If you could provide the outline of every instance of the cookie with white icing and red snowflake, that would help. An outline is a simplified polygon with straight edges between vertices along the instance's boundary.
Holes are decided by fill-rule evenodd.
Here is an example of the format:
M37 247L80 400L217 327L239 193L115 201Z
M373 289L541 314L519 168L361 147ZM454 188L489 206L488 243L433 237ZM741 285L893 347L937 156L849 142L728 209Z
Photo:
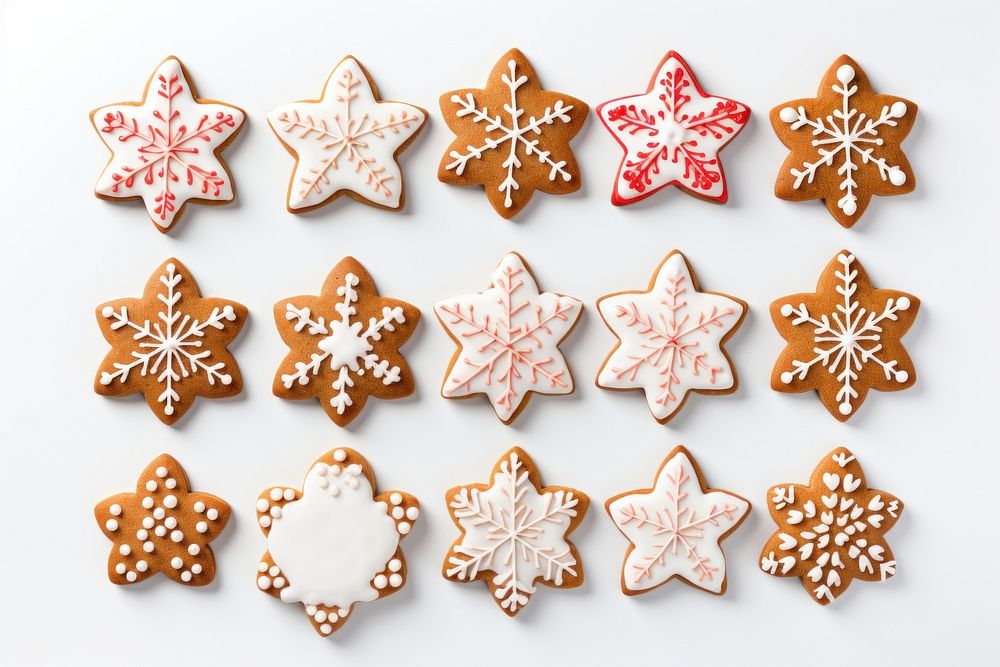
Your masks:
M319 295L303 295L283 299L274 305L274 316L280 335L290 350L276 372L273 384L273 393L282 398L297 400L317 399L330 418L340 426L346 426L362 411L369 397L393 399L409 396L415 389L414 377L399 349L411 336L420 319L420 310L407 302L379 295L373 280L362 264L352 257L345 257L333 268L324 282Z
M149 407L160 420L168 425L176 422L192 407L195 397L224 398L238 395L242 390L242 377L237 363L226 347L238 336L248 317L247 308L236 302L218 298L202 297L195 279L179 260L172 258L164 262L150 277L140 298L120 298L97 306L96 316L103 335L112 348L105 357L96 375L93 387L99 395L119 397L142 392Z
M589 108L584 102L568 95L543 89L532 65L520 50L511 49L498 60L483 89L472 88L450 91L440 96L440 107L446 123L456 136L439 163L438 176L442 182L454 185L483 186L491 206L505 219L513 218L527 205L536 190L550 194L569 194L580 189L580 172L569 143L585 124Z
M427 112L412 104L381 100L375 83L365 68L353 56L346 56L335 68L328 78L319 99L294 102L268 112L267 119L273 131L295 160L287 195L287 210L292 213L304 213L328 204L345 194L356 201L389 210L401 210L405 200L402 175L397 156L412 143L426 122Z
M467 398L481 394L487 397L498 417L506 424L512 423L526 406L532 394L563 395L574 392L574 381L559 345L573 330L582 312L582 302L575 298L552 292L539 292L536 279L524 259L518 253L507 253L493 273L490 286L483 292L465 294L438 302L434 307L438 318L458 347L450 362L442 387L444 398Z
M617 173L612 191L612 204L625 205L642 200L670 185L675 185L691 195L724 204L728 197L725 175L719 155L722 149L742 131L750 117L750 109L744 103L706 93L683 58L671 50L663 58L654 72L646 92L605 102L596 108L597 115L625 152Z
M822 80L816 97L793 100L777 106L770 113L771 122L780 140L790 151L779 172L775 186L776 197L791 201L822 199L831 215L844 227L850 228L858 221L875 195L885 196L905 194L915 190L915 177L901 146L916 120L917 104L897 96L876 93L861 66L847 55L841 55L827 71Z
M903 510L903 502L891 494L869 487L863 470L853 454L841 446L823 458L814 470L808 485L784 484L771 487L767 493L768 510L778 527L761 551L760 566L764 572L781 577L799 577L810 596L822 605L828 605L845 592L852 581L884 581L896 574L896 562L884 535L895 525Z
M728 491L708 488L697 462L686 448L677 445L665 458L656 475L653 487L619 494L607 500L605 506L609 516L630 543L622 566L621 589L627 595L637 595L653 590L676 578L696 588L718 595L725 594L727 583L727 570L721 542L739 527L750 511L750 501Z
M579 553L568 537L582 520L589 507L589 497L578 490L562 486L543 486L540 475L530 457L521 448L515 447L504 454L495 465L487 484L468 484L454 487L445 494L449 512L461 534L450 547L442 568L444 578L460 583L481 580L488 586L494 600L507 615L513 617L529 602L539 583L555 588L573 588L582 584L584 575Z
M897 391L909 388L916 380L914 365L901 340L916 319L920 304L918 297L901 291L875 288L865 270L850 251L842 250L830 261L819 279L815 292L788 295L773 302L770 308L772 320L787 344L776 362L771 377L771 389L785 393L797 393L815 390L827 410L840 421L848 420L863 403L869 390Z
M152 461L139 476L134 493L122 493L106 498L95 507L95 517L103 532L113 543L108 562L108 576L112 583L123 585L141 582L160 572L177 583L194 586L204 586L214 580L216 569L214 554L209 544L224 530L231 513L230 505L218 497L206 493L192 491L184 470L173 457L163 453Z
M227 204L235 198L235 187L221 153L236 137L244 124L246 115L242 109L226 103L198 97L188 72L179 59L171 55L157 67L147 83L141 101L118 103L96 109L90 114L91 122L112 154L96 185L95 196L109 201L141 199L157 229L165 234L178 222L189 202L208 204Z
M683 253L674 249L660 264L645 291L627 291L604 296L597 303L601 317L619 340L599 370L596 382L598 387L614 390L643 390L652 416L663 425L680 411L690 394L722 395L736 392L739 379L724 346L741 325L749 308L743 300L726 294L701 291L696 277Z
M400 542L410 531L420 512L418 499L400 490L377 493L374 472L364 457L350 448L338 448L325 453L310 467L301 490L283 486L270 487L260 494L256 505L257 521L267 541L267 549L257 567L257 589L286 603L300 603L317 633L327 636L343 627L356 604L380 599L400 590L406 581L407 568Z

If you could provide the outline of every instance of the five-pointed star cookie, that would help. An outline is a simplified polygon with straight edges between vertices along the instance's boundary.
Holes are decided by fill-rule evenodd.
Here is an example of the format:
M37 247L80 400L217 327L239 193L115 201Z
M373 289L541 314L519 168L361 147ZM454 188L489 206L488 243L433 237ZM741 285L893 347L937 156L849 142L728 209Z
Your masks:
M738 386L737 374L724 348L725 343L741 325L748 307L744 301L725 294L700 291L696 277L683 254L674 249L656 270L647 290L620 292L602 297L597 304L603 320L619 340L599 370L596 383L601 388L616 390L642 389L654 418L662 424L667 423L683 406L691 392L713 395L734 393Z
M339 262L328 275L318 296L306 295L283 299L274 305L274 316L281 337L291 350L280 365L273 382L273 393L279 397L297 400L317 398L331 419L340 426L345 426L359 414L370 396L385 399L403 398L414 391L414 378L399 349L413 333L420 319L420 312L415 306L400 300L379 296L373 280L362 264L352 257L346 257Z
M787 344L775 364L771 379L771 387L778 392L797 393L815 389L827 410L840 421L846 421L857 411L870 389L896 391L908 388L916 381L914 366L901 340L916 318L920 303L915 296L900 291L874 288L864 269L849 250L842 250L828 264L819 280L816 292L795 294L780 298L771 304L770 312L776 327Z
M447 125L457 135L440 162L438 177L443 182L455 185L482 185L493 208L505 219L513 218L528 204L535 190L553 194L569 194L580 188L580 173L569 143L582 127L588 115L588 106L579 99L541 88L536 72L526 57L518 49L511 49L496 62L484 89L461 89L442 94L440 106Z
M466 398L480 394L486 395L499 418L506 424L513 422L525 407L532 393L556 395L573 393L574 383L569 368L558 346L571 333L582 312L582 302L574 298L551 292L539 292L537 282L523 258L516 253L508 253L493 272L490 287L484 292L467 294L441 301L434 307L439 320L459 347L452 358L442 386L442 395L446 398Z
M135 493L121 493L105 499L95 507L95 517L103 532L114 543L107 562L110 582L121 585L140 582L160 572L176 582L193 586L206 585L214 579L216 569L213 551L209 545L225 528L231 512L229 504L213 495L191 491L185 471L173 457L163 453L152 461L138 477Z
M224 204L234 200L235 188L221 153L237 136L245 120L245 112L237 107L217 101L199 98L185 68L176 57L170 56L159 65L147 83L141 101L120 103L98 108L90 114L91 122L113 154L97 182L95 194L105 200L142 199L158 231L167 232L177 223L189 201L207 204Z
M443 564L443 577L456 582L485 581L494 600L508 616L514 616L529 602L538 582L557 589L578 587L583 582L583 570L578 551L568 536L581 522L589 507L589 497L575 489L559 486L542 486L541 478L530 457L517 446L504 454L493 468L489 484L471 484L453 487L446 494L449 512L461 535L451 546Z
M300 603L317 633L327 636L344 626L357 603L381 599L401 589L406 582L407 568L400 542L410 531L419 514L419 502L412 495L398 491L377 492L374 472L364 457L351 449L338 447L317 459L306 475L302 491L282 486L270 487L260 494L256 506L258 523L267 540L267 549L257 566L257 588L286 603Z
M597 106L597 115L625 151L612 189L612 204L625 205L639 201L670 185L676 185L692 195L724 204L728 196L724 172L717 154L738 135L749 120L750 110L745 104L726 98L709 95L703 91L689 66L677 52L669 51L657 67L645 93L615 99Z
M750 502L728 491L709 489L695 459L685 447L679 446L671 451L661 465L652 488L626 492L606 500L605 508L617 527L630 542L622 567L621 588L626 595L636 595L650 591L679 576L684 583L717 595L725 594L727 579L725 559L720 542L737 529L750 511Z
M174 424L192 407L195 397L222 398L238 395L242 390L242 378L238 366L226 346L240 333L248 315L247 307L235 302L217 298L203 298L193 276L177 259L171 258L164 262L150 277L140 298L121 298L97 306L96 316L104 337L112 347L99 368L94 384L96 393L107 396L124 396L141 392L150 408L163 423Z
M895 195L909 193L915 189L915 178L900 145L916 121L917 105L903 98L875 93L865 73L857 63L845 54L836 60L823 77L816 97L795 100L776 106L770 114L772 124L780 140L790 151L779 172L775 187L775 196L792 202L822 198L832 216L844 227L850 228L861 218L873 195Z
M769 574L785 577L800 577L805 588L818 603L827 605L842 594L853 580L884 581L895 574L896 562L884 536L895 524L903 510L903 503L889 493L869 488L861 466L848 449L840 447L823 458L812 474L808 485L785 484L772 487L767 494L768 508L778 528L761 551L760 568Z
M344 194L359 202L390 210L400 210L404 204L403 179L396 157L414 141L426 121L426 111L416 106L399 102L381 100L374 82L363 66L353 57L347 56L334 69L324 86L320 99L295 102L278 107L267 114L268 122L278 138L296 160L287 193L287 210L292 213L303 213L326 205Z

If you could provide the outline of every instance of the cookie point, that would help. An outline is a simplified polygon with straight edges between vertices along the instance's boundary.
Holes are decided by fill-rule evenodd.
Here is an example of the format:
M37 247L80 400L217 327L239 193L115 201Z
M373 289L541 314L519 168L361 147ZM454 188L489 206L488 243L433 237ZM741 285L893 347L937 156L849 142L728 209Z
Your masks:
M790 123L794 122L798 118L798 114L796 110L791 107L785 107L779 111L779 117L783 122Z
M839 67L836 74L837 78L844 86L855 78L855 70L850 64L844 64Z

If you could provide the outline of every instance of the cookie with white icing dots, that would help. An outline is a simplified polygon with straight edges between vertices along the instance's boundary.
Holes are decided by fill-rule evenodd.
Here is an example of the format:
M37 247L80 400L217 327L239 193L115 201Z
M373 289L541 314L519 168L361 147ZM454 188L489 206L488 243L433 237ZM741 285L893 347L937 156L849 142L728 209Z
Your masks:
M300 604L316 632L326 637L343 627L357 603L375 601L400 590L406 581L407 568L400 542L410 531L420 512L417 498L400 491L377 492L374 472L364 457L349 448L337 448L320 457L309 469L301 491L290 487L276 486L265 490L256 501L257 521L267 541L267 548L258 565L256 582L258 589L284 602Z
M725 594L727 583L726 561L720 543L739 527L750 511L750 501L728 491L708 488L697 462L686 448L678 446L669 453L656 474L653 487L619 494L606 501L605 507L612 520L629 542L621 572L621 589L627 595L637 595L653 590L676 578L696 588L718 595Z
M556 588L573 588L582 584L584 575L580 556L569 536L582 520L589 507L589 497L578 490L562 486L543 486L540 475L530 457L521 448L515 447L504 454L495 465L487 484L468 484L454 487L445 494L449 512L461 534L450 547L442 568L444 577L455 582L484 581L488 587L494 600L507 615L513 617L527 604L536 590L537 583Z
M442 182L454 185L483 186L491 206L505 219L513 218L527 205L536 190L557 195L573 193L580 188L580 171L569 143L582 128L588 116L588 106L580 100L565 94L543 89L532 65L520 50L511 49L498 60L489 76L485 89L472 88L450 91L440 96L440 107L446 123L456 136L439 163L438 176Z
M177 583L193 586L203 586L214 580L216 569L215 558L209 543L219 536L230 518L230 505L214 495L192 491L184 470L173 457L163 453L148 465L137 480L135 492L118 494L104 499L94 508L95 517L103 532L114 543L108 561L108 576L112 583L123 585L141 582L160 572Z
M886 196L905 194L915 190L915 177L901 146L916 120L917 104L898 96L876 93L860 64L843 54L831 66L823 77L816 97L793 100L777 106L770 112L771 123L780 140L790 151L779 172L775 186L776 197L791 201L822 199L831 215L844 227L850 228L860 219L874 195Z
M884 535L895 525L903 510L903 502L888 492L870 488L860 464L848 449L840 447L823 458L814 470L808 485L783 484L772 487L767 493L768 509L778 528L763 547L760 558L760 567L764 572L781 577L799 577L810 596L822 605L828 605L845 592L853 580L883 582L895 574L896 562Z
M724 346L744 321L748 306L741 299L725 294L701 291L696 276L682 252L674 250L661 262L645 291L627 291L604 296L596 304L605 323L619 340L599 370L596 382L598 387L614 390L643 390L652 416L662 424L668 423L680 410L691 393L721 395L733 393L738 389L738 376Z
M278 107L267 114L268 122L275 134L295 160L287 195L287 210L292 213L304 213L328 204L345 194L356 201L389 210L401 210L405 200L402 173L397 158L416 138L427 119L426 111L412 104L381 100L373 79L357 59L347 55L335 68L328 78L319 99L295 102Z
M190 76L179 59L171 55L157 67L147 83L141 101L118 103L96 109L90 114L91 122L113 155L97 181L95 196L109 201L142 199L157 230L167 233L180 219L188 202L207 204L227 204L235 198L235 188L222 154L242 129L246 116L243 110L230 104L198 97Z
M380 296L370 275L356 258L346 257L339 262L328 275L318 296L306 295L283 299L274 305L274 316L281 338L291 350L280 365L273 382L273 393L279 397L296 400L318 399L328 416L340 426L346 426L362 411L369 397L395 399L411 395L415 387L413 375L399 349L411 336L420 319L420 311L414 306L401 300Z

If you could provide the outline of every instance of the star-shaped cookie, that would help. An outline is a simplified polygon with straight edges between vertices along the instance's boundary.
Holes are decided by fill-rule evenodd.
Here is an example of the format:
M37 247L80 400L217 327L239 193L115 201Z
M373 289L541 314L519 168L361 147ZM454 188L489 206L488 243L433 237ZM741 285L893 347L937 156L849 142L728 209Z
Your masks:
M884 536L896 523L903 510L903 502L887 492L869 488L862 468L850 451L841 446L822 459L813 472L808 485L784 484L772 487L767 494L768 508L778 528L761 551L760 568L769 574L785 577L800 577L805 588L818 603L826 605L844 593L852 581L884 581L895 574L896 562Z
M399 154L409 146L419 133L428 117L426 111L414 105L380 99L375 83L365 68L353 56L347 56L338 64L329 77L318 100L309 100L290 103L268 112L267 119L273 131L295 160L287 195L287 210L292 213L302 213L324 206L345 194L356 201L389 210L402 209L405 199L402 175L397 159Z
M172 258L165 261L150 277L140 298L121 298L97 306L96 316L103 335L112 347L99 368L94 384L95 392L105 396L124 396L141 392L151 410L165 424L174 424L192 407L195 397L222 398L238 395L243 390L241 373L227 346L236 338L247 319L248 311L244 305L224 299L202 297L194 276L176 259Z
M276 396L296 400L317 399L331 419L340 426L346 426L360 413L369 397L392 399L408 396L414 391L414 378L399 349L413 333L420 319L420 312L415 306L400 300L379 296L373 280L362 264L352 257L346 257L339 262L328 275L318 296L306 295L283 299L274 305L274 316L281 337L291 350L280 365L273 382L273 391Z
M895 391L909 388L916 380L914 365L900 339L915 321L920 303L916 296L895 290L875 288L861 264L849 250L842 250L828 264L818 282L816 292L793 294L774 301L770 308L772 320L787 344L774 365L771 380L772 389L786 394L815 390L828 411L841 422L855 414L870 390Z
M705 93L689 66L677 52L669 51L655 70L646 92L605 102L597 107L597 115L625 151L612 189L612 204L627 205L641 200L670 185L676 185L691 195L724 204L728 197L725 176L718 153L742 131L749 119L750 109L743 103Z
M336 448L317 459L307 473L302 490L282 486L270 487L260 494L256 506L258 523L267 541L267 550L257 565L257 589L286 603L300 603L316 633L327 636L343 627L357 603L381 599L401 589L406 582L407 568L400 542L410 531L419 514L419 502L412 495L399 491L377 492L374 472L364 457L350 448Z
M539 582L553 588L575 588L583 582L583 570L578 551L568 536L581 522L589 507L589 498L578 490L560 486L542 486L541 478L530 457L520 448L514 447L504 454L494 467L488 484L468 484L452 488L446 494L449 512L461 535L451 546L443 564L443 577L455 582L484 581L503 612L513 618L529 601Z
M112 583L121 585L141 582L160 572L178 583L194 586L206 585L214 579L216 570L214 555L209 543L223 531L231 514L230 505L221 499L206 493L191 491L185 471L173 457L163 453L149 464L138 478L135 493L122 493L106 498L95 507L95 517L103 532L113 543L108 562L108 576Z
M665 425L683 406L691 392L712 395L730 394L736 391L738 384L737 374L724 348L725 343L741 325L748 307L744 301L725 294L700 291L696 277L683 254L676 250L670 252L656 270L646 291L627 291L604 296L597 303L602 318L619 341L609 354L598 373L596 384L602 388L616 390L643 389L650 410L657 421Z
M816 97L793 100L777 106L770 113L771 122L780 140L790 151L779 172L775 187L776 197L792 201L822 199L832 216L844 227L850 228L859 220L874 195L888 196L913 192L916 180L901 146L916 120L917 106L912 101L896 96L875 93L866 74L856 62L846 55L841 55L824 74Z
M518 49L511 49L496 62L484 89L460 89L443 94L440 99L441 110L447 125L457 135L440 161L438 176L442 182L454 185L482 185L494 210L507 220L514 217L528 204L535 190L551 194L569 194L580 188L580 172L569 143L582 127L588 116L588 106L580 100L564 94L543 89L530 62Z
M236 138L245 120L245 112L233 105L198 97L187 71L176 57L170 56L159 65L147 83L141 101L118 103L96 109L90 114L91 122L113 154L97 182L95 193L99 198L111 201L142 199L158 231L167 232L178 222L188 202L208 204L226 204L235 198L235 189L221 152Z
M751 509L749 501L728 491L708 488L697 462L686 448L679 446L673 449L663 461L655 478L654 487L622 493L607 500L605 506L614 523L630 542L622 567L621 588L626 595L636 595L650 591L676 578L694 587L719 595L726 592L727 572L721 542L739 527Z
M558 346L573 330L582 312L582 302L572 297L550 292L539 292L537 283L525 260L516 253L508 253L493 272L490 287L484 292L466 294L441 301L435 305L435 313L458 347L451 361L442 386L442 395L446 398L466 398L481 394L486 395L499 418L506 424L512 423L527 405L532 393L556 395L573 393L574 383L569 368Z

